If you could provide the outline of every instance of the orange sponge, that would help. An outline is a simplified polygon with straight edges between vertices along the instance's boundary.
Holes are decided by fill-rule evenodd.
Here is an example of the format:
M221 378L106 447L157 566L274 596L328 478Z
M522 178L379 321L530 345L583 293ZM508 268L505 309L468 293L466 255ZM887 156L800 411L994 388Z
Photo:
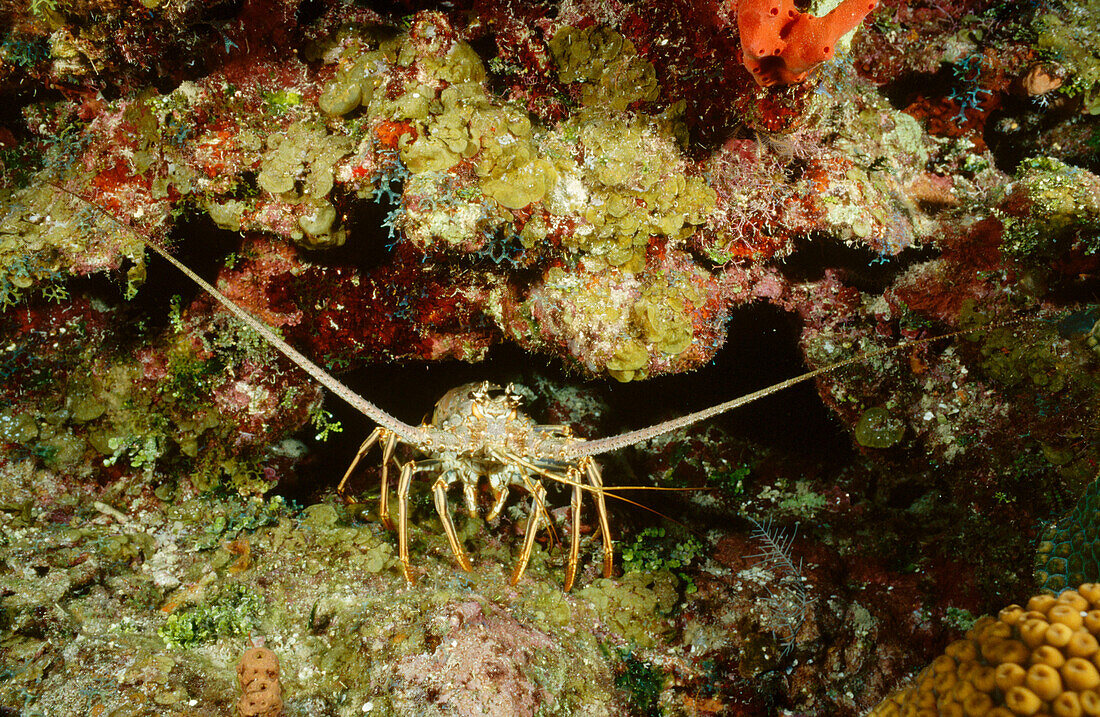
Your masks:
M283 712L283 704L279 679L279 664L277 656L271 650L261 647L256 647L248 650L242 655L237 672L242 695L238 703L238 711L241 717L280 717Z
M845 0L826 16L816 17L799 11L792 0L739 0L737 8L738 28L742 46L742 62L760 85L789 84L802 81L812 69L833 56L838 39L857 26L869 12L877 6L879 0Z
M893 694L872 710L868 717L900 717L904 715L981 715L985 717L1046 716L1065 717L1100 717L1100 584L1084 584L1057 597L1042 595L1031 598L1026 608L1014 604L1001 611L996 619L988 616L977 621L964 639L955 642L919 674L911 687Z

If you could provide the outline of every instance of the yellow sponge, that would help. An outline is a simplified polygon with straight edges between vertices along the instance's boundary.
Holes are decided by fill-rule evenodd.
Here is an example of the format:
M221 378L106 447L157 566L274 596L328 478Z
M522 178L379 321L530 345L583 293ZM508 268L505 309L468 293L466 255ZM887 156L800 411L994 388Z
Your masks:
M1032 598L1025 608L1014 604L1001 611L997 618L987 616L978 620L964 638L949 645L943 654L920 672L911 686L886 698L867 717L1100 717L1100 584L1088 583L1057 596L1041 595Z

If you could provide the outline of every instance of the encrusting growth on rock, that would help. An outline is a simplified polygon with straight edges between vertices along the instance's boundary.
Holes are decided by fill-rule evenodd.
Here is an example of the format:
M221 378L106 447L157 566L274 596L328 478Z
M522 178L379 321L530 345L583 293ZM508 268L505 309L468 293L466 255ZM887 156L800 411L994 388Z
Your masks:
M283 712L283 704L279 679L279 662L274 652L264 647L256 647L248 650L243 654L237 670L239 683L243 694L238 702L239 717L279 717Z
M845 0L825 16L818 17L799 11L792 0L739 0L737 8L739 34L742 46L742 61L759 85L766 87L776 84L789 84L803 81L811 70L834 55L837 41L857 26L867 14L877 7L877 0Z

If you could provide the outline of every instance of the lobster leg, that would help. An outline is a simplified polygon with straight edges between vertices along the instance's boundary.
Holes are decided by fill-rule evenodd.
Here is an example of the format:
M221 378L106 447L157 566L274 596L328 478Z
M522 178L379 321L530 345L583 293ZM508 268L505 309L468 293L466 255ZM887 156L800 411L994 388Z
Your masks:
M514 585L518 583L526 569L535 542L537 530L540 526L542 518L545 514L544 501L546 490L536 479L533 484L531 509L529 515L523 548L511 578L511 584Z
M382 448L382 461L379 506L379 517L384 527L391 531L394 527L393 523L389 516L388 498L389 494L388 479L388 467L393 458L397 437L395 433L382 429L378 429L384 432L384 442Z
M570 547L564 586L564 591L570 591L575 581L579 556L582 503L582 487L578 481L574 481L571 500L571 516Z
M608 516L603 489L601 472L597 463L591 457L587 457L582 460L585 471L592 486L595 497L601 532L603 539L604 567L604 577L612 577L614 555Z
M395 527L389 516L388 499L388 469L394 453L397 437L392 431L379 427L374 429L360 447L354 459L344 475L337 488L337 493L343 497L345 485L360 461L376 442L382 441L381 488L379 502L379 512L380 520L387 529L391 530Z
M447 473L443 473L433 484L432 490L435 507L442 523L451 548L461 568L467 572L472 572L472 565L466 552L460 542L449 511L446 492L448 485L446 478Z
M415 467L415 463L411 461L402 466L398 484L398 528L399 558L404 576L407 582L411 584L415 582L411 569L408 551L408 502L411 480Z
M374 444L385 432L384 428L376 427L368 436L360 446L356 455L351 464L346 471L337 488L337 493L343 497L345 485L360 461Z
M495 494L494 501L489 511L486 516L486 521L490 523L497 519L504 506L509 494L509 490L508 485L504 484L499 486L494 486L493 489Z

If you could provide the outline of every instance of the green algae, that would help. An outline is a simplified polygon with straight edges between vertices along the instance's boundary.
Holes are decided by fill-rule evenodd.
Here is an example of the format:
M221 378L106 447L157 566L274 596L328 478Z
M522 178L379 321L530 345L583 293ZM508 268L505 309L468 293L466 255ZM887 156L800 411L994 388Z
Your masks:
M410 123L412 137L399 146L401 160L411 173L447 171L464 159L474 159L479 176L495 180L526 165L536 156L531 144L532 124L524 112L494 103L483 86L487 76L478 54L465 42L455 41L444 51L445 29L428 24L414 27L410 32L384 41L379 50L369 49L370 43L353 43L343 50L337 75L323 88L320 109L328 115L346 115L359 107L372 119ZM390 63L403 68L415 64L422 73L422 79L405 83L389 96L374 91L382 85L393 86L393 78L385 79ZM545 181L518 174L515 179L519 184ZM526 171L546 175L549 168L537 167Z
M643 571L626 573L620 580L601 578L579 590L577 595L588 602L607 627L625 639L640 646L651 646L671 635L672 624L667 618L679 603L680 581L668 568L655 571Z
M1059 12L1045 12L1036 16L1033 26L1038 34L1036 45L1043 57L1058 62L1069 74L1068 80L1062 90L1072 96L1080 96L1086 113L1100 114L1100 53L1097 49L1100 45L1100 2L1096 0L1081 0Z
M654 362L660 365L688 351L695 341L695 323L704 307L712 278L703 270L696 267L639 273L604 265L599 259L591 258L568 272L555 266L550 268L528 304L537 306L544 320L560 323L560 331L574 340L569 349L585 360L590 371L604 370L615 379L623 382L646 378Z
M461 160L456 153L450 151L446 142L442 139L429 136L419 136L414 141L403 146L401 152L401 160L411 173L416 174L427 172L440 172L448 170L455 166Z
M680 539L667 533L665 529L650 527L640 532L631 543L622 545L621 554L624 572L656 572L664 570L672 572L680 579L685 596L694 593L697 589L686 569L701 554L703 546L699 541L691 537Z
M347 237L342 229L335 229L336 210L325 198L332 190L334 183L334 165L352 151L352 145L348 137L329 133L323 128L308 122L294 122L284 132L270 135L267 140L268 150L264 155L257 182L262 189L293 204L304 204L306 211L298 216L298 230L291 231L291 238L309 248L341 246ZM215 205L215 214L239 227L239 215L232 207L226 208Z
M643 378L647 375L644 369L650 360L650 353L642 342L633 339L629 339L617 348L614 354L605 361L605 368L612 377L622 382L627 382L636 378Z
M982 360L981 366L993 380L1005 386L1012 387L1027 384L1042 388L1046 393L1056 394L1064 390L1071 374L1069 357L1053 341L1024 340L1017 329L1009 326L990 329L973 334L971 339L979 343ZM974 316L973 311L964 307L963 316Z
M623 662L615 679L615 686L629 693L631 703L640 715L662 715L658 701L668 676L665 671L640 659L630 650L620 650L619 655Z
M537 153L532 141L534 128L527 114L510 106L488 106L478 110L469 118L469 133L472 141L480 150L472 157L477 175L483 178L499 178L511 170L520 168L536 158Z
M661 354L676 355L687 349L692 343L694 336L693 324L689 314L690 306L700 304L703 297L688 281L674 284L663 275L643 289L642 296L633 306L634 324L640 328L643 339Z
M39 434L38 426L34 416L28 412L18 412L9 407L0 412L0 440L6 443L19 444L29 443L37 438Z
M1037 157L1023 160L1016 171L1016 189L1028 202L1025 217L1010 216L1002 212L1001 218L1005 228L1003 246L1006 251L1029 262L1044 262L1064 252L1068 243L1076 244L1086 253L1096 253L1100 248L1100 178L1088 171L1048 157Z
M144 246L138 238L117 231L117 227L100 213L61 194L52 186L36 181L33 185L16 192L8 204L12 211L6 211L0 221L0 310L14 305L36 288L43 289L59 280L71 265L93 256L109 256L120 262L123 257L135 259L144 255Z
M864 410L855 426L853 434L856 441L862 446L870 448L889 448L899 443L905 434L905 425L893 416L888 409L881 407L872 407Z
M231 583L201 605L172 613L158 633L168 646L188 648L224 636L236 637L247 636L255 628L262 613L263 605L261 597L246 586Z
M561 190L553 192L546 201L550 213L563 216L581 214L587 226L564 239L568 247L599 256L612 265L638 271L644 266L645 249L654 235L681 242L714 211L717 195L702 178L685 175L683 157L668 127L645 117L595 112L579 116L560 126L540 141L540 148L548 155L555 156ZM585 156L599 159L581 164L569 158L579 149Z
M563 25L556 33L548 45L558 69L559 80L568 84L582 82L582 104L607 106L617 111L623 111L636 102L651 102L657 99L660 90L653 65L638 55L632 42L614 29L595 26L581 29Z
M324 114L336 116L346 115L361 106L369 106L374 98L374 91L382 82L381 70L385 67L384 54L376 49L376 39L369 32L358 33L341 55L339 67L335 76L325 85L319 98L319 107Z
M553 187L557 179L557 172L552 163L542 159L536 159L503 174L500 178L487 181L482 185L486 194L494 199L507 209L521 209L534 202L541 201Z
M195 538L195 548L200 549L211 549L236 539L261 527L274 525L290 511L282 496L275 496L265 500L256 496L250 496L242 503L215 503L194 499L182 500L172 504L166 509L167 519L202 524L202 534Z
M717 196L701 177L690 176L671 121L667 117L628 114L622 108L656 96L653 69L614 31L583 31L584 43L601 59L603 70L581 78L590 113L553 128L540 126L520 107L494 97L487 88L485 68L472 47L454 38L444 19L426 13L401 34L348 26L309 52L337 66L315 102L299 89L267 83L255 88L216 87L187 82L166 96L151 92L112 104L135 129L137 174L150 173L150 196L162 200L152 226L183 206L202 209L219 227L232 231L268 230L313 250L339 246L347 240L337 185L350 181L362 197L376 177L363 178L348 169L378 165L378 156L368 140L373 130L401 133L396 153L413 178L450 173L464 161L477 178L442 200L411 180L405 187L404 204L389 225L419 246L500 256L496 236L517 246L512 261L526 265L560 253L560 247L598 257L604 264L635 272L645 269L647 251L655 237L682 244L713 212ZM633 311L632 341L643 343L653 359L681 354L694 341L690 299L651 291ZM15 301L29 287L45 286L72 265L73 255L47 246L36 254L25 242L11 263L5 301ZM198 457L200 439L163 440L156 426L133 426L147 430L105 436L94 430L96 447L117 459L132 458L148 466L177 442L190 457ZM197 129L203 108L250 106L244 98L259 95L271 117L252 119L254 113L241 111L242 125L228 138L216 128ZM143 247L137 238L113 230L110 241L118 261L129 255L137 261L129 284L135 291L144 277ZM620 377L641 378L648 374L636 345L629 342L610 368ZM199 474L204 485L217 483L220 461L208 460ZM568 220L583 217L577 231L564 234L544 210ZM91 227L78 230L82 240L101 231L94 225L110 221L90 211ZM64 234L64 212L54 212L47 228ZM215 157L196 171L193 153ZM532 209L531 217L516 218L512 211ZM73 186L87 184L74 176Z

